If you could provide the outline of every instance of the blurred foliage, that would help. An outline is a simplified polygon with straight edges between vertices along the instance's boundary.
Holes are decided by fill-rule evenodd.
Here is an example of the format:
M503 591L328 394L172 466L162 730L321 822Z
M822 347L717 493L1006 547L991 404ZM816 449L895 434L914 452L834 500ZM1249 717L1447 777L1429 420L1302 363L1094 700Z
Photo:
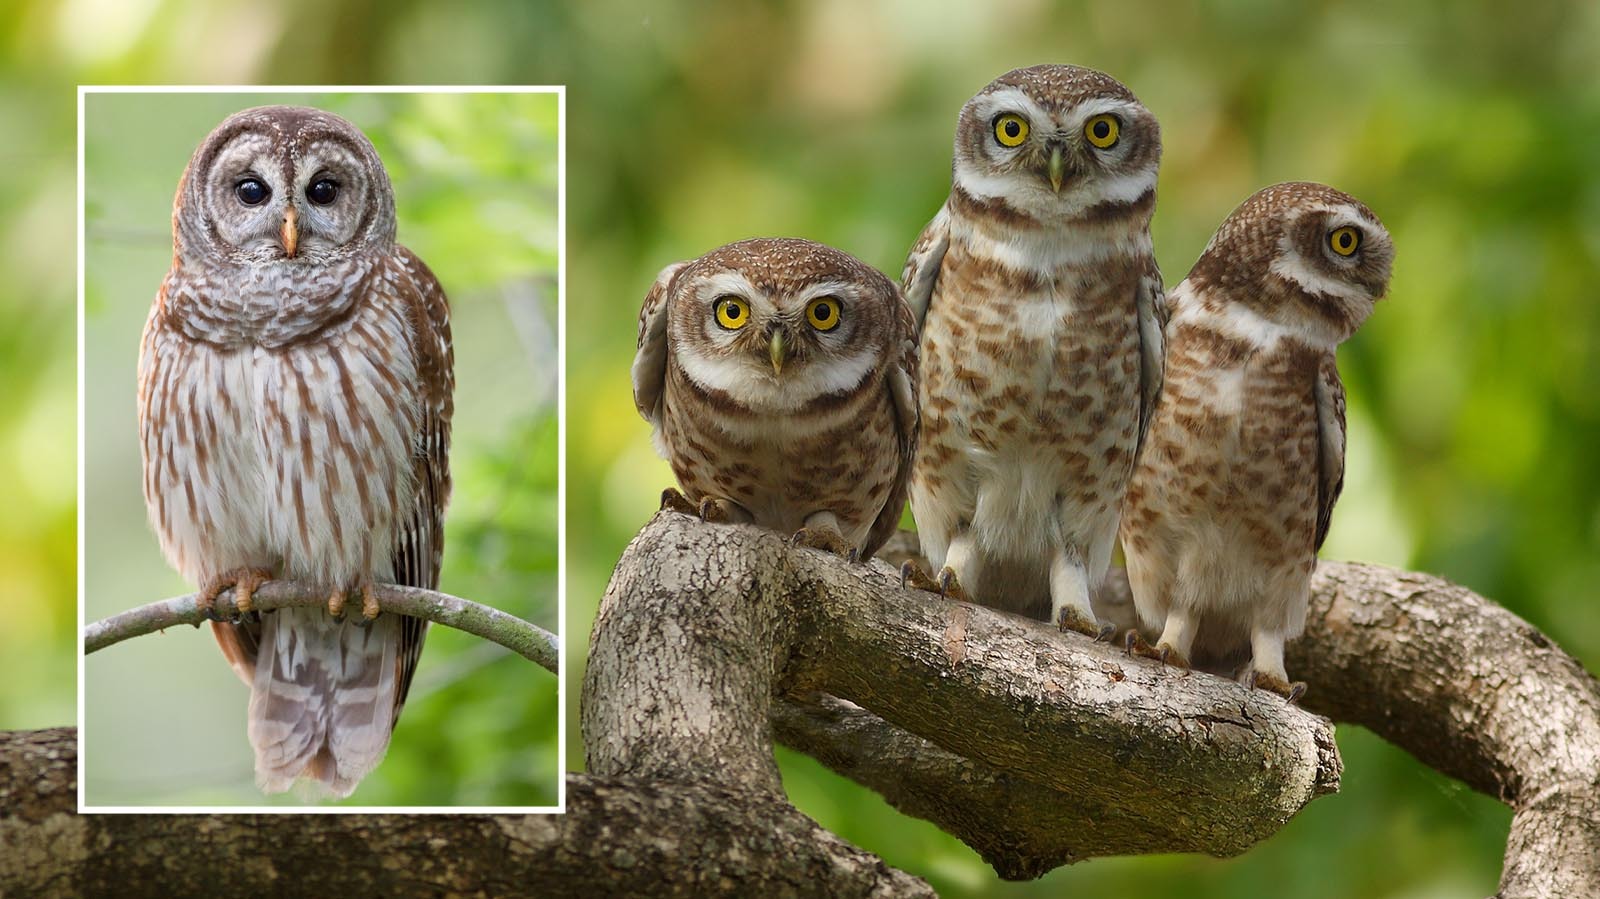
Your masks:
M1001 71L1040 61L1069 61L1104 69L1128 83L1163 122L1166 151L1154 239L1170 283L1180 278L1225 214L1254 189L1280 180L1320 179L1358 195L1384 218L1400 248L1391 297L1340 354L1352 408L1348 482L1326 554L1430 570L1467 584L1522 614L1594 669L1600 666L1600 468L1600 305L1592 301L1600 273L1600 5L1544 0L1515 8L1484 0L1274 3L1269 0L939 3L857 2L529 3L430 4L292 0L264 7L239 0L23 0L4 24L7 80L34 89L0 96L0 123L16 179L0 188L10 318L1 359L11 402L0 413L0 441L17 490L6 525L7 607L19 609L0 636L0 698L0 727L70 719L70 410L72 82L563 83L569 85L568 362L570 720L575 721L584 641L611 567L670 479L631 408L628 371L637 305L658 268L743 236L789 233L835 244L892 273L947 191L952 130L959 104ZM788 786L799 805L827 826L953 895L1119 895L1482 896L1494 890L1509 815L1359 729L1344 728L1344 793L1316 801L1278 836L1236 860L1169 857L1092 861L1027 884L1001 884L966 848L804 759L781 756ZM583 758L576 726L567 732L572 763Z
M197 143L229 113L266 102L313 105L343 115L369 135L389 171L397 201L398 239L429 263L451 297L458 386L451 461L455 484L447 525L442 590L506 609L548 629L557 630L557 431L554 417L559 97L553 94L324 94L320 95L91 93L85 97L84 552L85 613L89 621L192 588L167 567L144 517L135 422L135 371L139 338L154 292L171 261L170 211L174 189ZM266 800L255 790L245 724L248 690L229 671L206 628L138 639L87 659L84 666L85 796L90 805L298 804L291 796ZM345 805L555 805L559 780L557 680L509 652L447 628L433 627L387 758Z

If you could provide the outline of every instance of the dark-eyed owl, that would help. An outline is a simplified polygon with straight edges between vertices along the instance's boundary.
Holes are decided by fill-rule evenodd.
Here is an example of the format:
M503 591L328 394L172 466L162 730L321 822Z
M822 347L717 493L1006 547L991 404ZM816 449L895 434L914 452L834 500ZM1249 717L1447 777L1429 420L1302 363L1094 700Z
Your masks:
M271 794L303 781L309 793L347 796L384 755L422 647L426 621L379 613L370 589L376 581L436 588L442 551L453 383L447 298L427 265L395 241L395 207L388 176L371 143L350 122L316 109L278 106L246 110L225 120L200 144L183 176L174 204L174 259L147 320L139 364L139 417L148 515L169 561L210 600L235 585L241 610L263 579L277 577L325 585L330 607L246 613L238 622L214 622L214 634L235 671L251 688L248 723L259 787ZM362 597L362 613L346 618L343 607L348 591Z
M976 94L961 110L955 138L953 181L948 201L918 239L904 270L904 289L921 322L921 431L909 498L924 552L939 573L936 589L1101 636L1089 596L1110 565L1122 500L1162 376L1162 287L1149 233L1161 153L1158 122L1124 85L1103 73L1067 65L1042 65L1008 72Z
M1144 626L1161 634L1154 653L1180 665L1250 654L1249 682L1294 697L1304 686L1289 684L1283 661L1284 644L1303 630L1310 580L1343 480L1346 441L1344 393L1336 367L1335 348L1355 331L1386 292L1395 250L1389 234L1370 209L1344 193L1316 183L1285 183L1257 192L1228 216L1188 275L1171 293L1166 383L1127 500L1121 532L1133 598Z
M724 246L692 261L670 265L661 272L643 303L633 377L635 401L694 509L707 519L748 522L794 535L801 542L851 556L871 556L895 530L903 508L916 432L916 368L914 324L901 292L882 274L839 250L801 239L752 239Z

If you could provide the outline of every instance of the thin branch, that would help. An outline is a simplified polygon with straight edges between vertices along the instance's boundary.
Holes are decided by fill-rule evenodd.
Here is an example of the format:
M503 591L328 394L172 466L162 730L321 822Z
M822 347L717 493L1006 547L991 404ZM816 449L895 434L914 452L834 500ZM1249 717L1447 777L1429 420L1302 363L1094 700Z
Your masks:
M559 674L560 640L556 635L508 613L458 597L421 588L381 583L373 588L381 611L420 618L463 631L503 646L555 674ZM180 625L198 626L209 619L200 608L197 593L151 603L86 626L83 637L86 655L119 642ZM328 591L323 587L299 581L271 580L258 587L253 596L252 609L263 612L286 608L325 607ZM238 615L233 588L218 595L213 611L215 616L226 620ZM360 616L358 596L346 614Z

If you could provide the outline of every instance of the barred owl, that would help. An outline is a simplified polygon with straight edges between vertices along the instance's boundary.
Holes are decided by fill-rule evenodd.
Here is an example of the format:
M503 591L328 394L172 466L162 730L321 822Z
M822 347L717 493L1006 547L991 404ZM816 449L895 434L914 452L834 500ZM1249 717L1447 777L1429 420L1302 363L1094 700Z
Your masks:
M712 520L748 522L794 535L795 541L851 557L870 557L895 531L904 506L915 434L915 336L910 311L898 289L875 269L833 248L801 239L753 239L727 245L694 260L667 266L647 293L641 312L638 350L633 367L634 399L689 499L668 490L668 502Z
M1103 637L1089 599L1110 564L1122 500L1162 377L1162 287L1149 233L1161 151L1158 121L1125 86L1103 73L1067 65L1043 65L1007 72L963 106L955 135L953 182L947 202L917 240L902 275L906 292L921 321L921 431L909 498L925 555L939 571L936 584L911 568L921 586L1052 622L1080 633Z
M1305 686L1288 682L1283 645L1303 630L1311 577L1343 483L1346 440L1344 391L1336 367L1335 348L1354 333L1386 291L1395 250L1390 236L1374 214L1354 198L1321 184L1287 183L1261 190L1241 204L1223 223L1188 275L1170 294L1168 378L1127 498L1121 532L1133 598L1144 626L1161 634L1153 651L1130 632L1130 646L1182 666L1198 660L1210 667L1242 653L1251 659L1246 681L1295 699Z
M450 491L448 463L453 384L453 357L446 297L427 265L395 241L395 207L388 176L370 141L348 121L316 109L271 105L226 118L199 146L179 183L173 214L174 256L146 323L139 362L139 420L147 510L168 562L200 588L202 606L233 586L243 618L212 623L227 661L251 689L248 720L258 787L280 793L298 782L312 795L346 796L384 756L422 647L426 621L378 612L371 585L384 582L436 588L443 547L443 517ZM250 612L252 592L268 577L323 584L329 607ZM361 596L361 612L345 616L346 594Z

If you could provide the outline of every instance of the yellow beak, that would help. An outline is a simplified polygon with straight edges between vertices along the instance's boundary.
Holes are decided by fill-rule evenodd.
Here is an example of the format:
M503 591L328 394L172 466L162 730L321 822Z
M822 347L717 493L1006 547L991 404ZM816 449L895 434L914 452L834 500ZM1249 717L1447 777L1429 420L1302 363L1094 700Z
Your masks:
M287 256L292 259L296 255L298 240L297 213L294 206L289 206L286 210L283 223L280 229L281 242Z
M1053 190L1059 193L1062 185L1064 170L1064 162L1060 147L1054 147L1051 152L1051 156L1048 165L1048 174Z
M774 330L769 340L769 356L775 375L781 375L781 370L788 353L788 347L784 339L784 332L780 329Z

